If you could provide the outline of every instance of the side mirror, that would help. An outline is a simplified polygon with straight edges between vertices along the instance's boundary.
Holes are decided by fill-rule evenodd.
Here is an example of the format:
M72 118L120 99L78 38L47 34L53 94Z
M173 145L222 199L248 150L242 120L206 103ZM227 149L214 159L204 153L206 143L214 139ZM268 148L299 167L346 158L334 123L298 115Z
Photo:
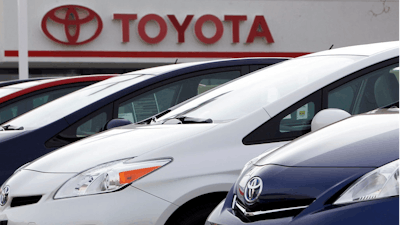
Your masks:
M335 109L331 108L333 109L326 109L322 110L315 115L311 123L311 130L312 132L320 129L331 124L349 117L352 115L343 110L339 109Z
M104 126L102 130L103 131L108 130L113 128L127 125L132 124L132 122L126 119L116 118L117 119L113 119L107 122Z

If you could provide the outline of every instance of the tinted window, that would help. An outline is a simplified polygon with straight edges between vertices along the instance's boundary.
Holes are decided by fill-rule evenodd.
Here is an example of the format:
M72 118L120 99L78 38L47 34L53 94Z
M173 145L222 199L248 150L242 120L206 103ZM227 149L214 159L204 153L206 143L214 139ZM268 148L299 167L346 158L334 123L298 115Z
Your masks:
M106 123L108 118L110 118L110 116L108 116L106 112L100 112L102 113L96 115L93 117L89 119L81 125L77 127L76 132L76 137L80 138L82 137L86 137L90 135L94 134L100 131Z
M280 133L286 133L294 131L310 131L311 129L311 121L315 114L315 103L313 102L309 102L286 116L280 121L280 124L279 129Z
M171 83L162 87L160 87L137 96L123 102L118 107L118 118L123 118L131 121L132 122L137 122L143 120L167 109L190 98L202 93L215 87L238 77L241 75L241 71L226 71L222 72L210 73L189 78Z
M18 101L1 108L0 111L0 124L5 122L20 115L40 106L46 103L56 99L67 94L82 88L82 86L78 86L76 87L71 87L62 89L54 90L39 94L26 98L22 99Z
M399 100L399 83L396 74L393 70L394 68L398 67L398 63L366 74L342 85L328 92L328 108L337 108L342 109L352 114L357 114L362 113L381 107L395 103Z
M8 123L18 126L23 126L26 128L44 126L68 115L90 104L106 97L107 96L133 85L149 78L153 76L143 75L144 76L136 75L121 75L102 81L81 89L50 103L49 103L27 113L22 116L18 117ZM37 120L37 118L41 118L41 120Z
M182 116L207 119L209 118L214 121L230 121L250 113L280 99L280 98L318 80L324 79L332 73L341 69L363 58L362 56L316 56L314 57L293 59L258 71L238 79L213 91L200 96L187 103L176 108L159 119L163 120L171 117Z
M98 132L102 129L106 122L112 119L112 103L90 114L72 125L55 136L49 140L45 143L46 147L51 148L56 147L60 147L81 139L85 137L89 136Z
M224 83L237 78L241 75L240 71L228 71L226 72L222 72L210 74L206 76L202 76L197 89L197 94L200 94L213 88Z
M347 111L353 114L361 113L372 110L378 107L388 105L398 101L399 84L398 79L398 70L394 69L398 64L388 66L366 74L351 80L351 78L359 75L362 71L355 73L354 76L350 75L344 79L331 85L336 87L327 92L328 108L339 108ZM320 111L322 107L319 98L321 91L317 92L295 104L262 125L248 135L243 140L243 144L254 144L292 140L310 131L312 119L316 113Z
M311 131L311 122L315 114L321 110L321 101L322 91L317 91L317 92L309 96L288 108L265 123L263 124L248 135L243 139L243 143L247 145L252 144L256 144L280 141L285 141L292 140Z

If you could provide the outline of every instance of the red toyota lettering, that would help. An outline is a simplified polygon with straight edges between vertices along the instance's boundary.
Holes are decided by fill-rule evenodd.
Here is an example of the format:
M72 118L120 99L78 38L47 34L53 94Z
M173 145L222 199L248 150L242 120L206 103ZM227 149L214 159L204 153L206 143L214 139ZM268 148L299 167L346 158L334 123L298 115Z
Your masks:
M209 15L204 15L202 16L196 21L195 26L195 34L198 39L202 42L206 44L213 44L219 40L222 37L224 29L222 23L216 16L207 14ZM215 35L209 38L205 37L202 31L203 24L208 21L210 21L215 24L216 30Z
M248 36L246 43L253 43L255 37L261 37L266 39L267 43L274 43L274 40L272 36L268 26L265 20L264 16L259 16L261 15L257 16L256 16L253 23Z
M167 15L169 19L178 33L178 43L184 43L185 41L185 32L194 16L195 15L187 15L185 19L182 24L183 25L179 24L179 23L175 16L176 15Z
M145 16L139 21L138 28L138 33L142 40L150 44L156 44L160 42L164 39L167 34L167 25L163 18L158 15L154 14L149 14ZM150 21L155 21L158 25L160 30L158 36L154 37L153 38L147 35L145 28L146 24Z
M225 15L224 20L225 21L231 21L232 23L232 43L239 43L240 41L240 34L239 25L240 21L245 21L247 20L247 16L245 15Z
M114 14L113 17L114 20L121 20L122 26L122 42L129 42L130 38L129 37L130 28L129 27L129 21L138 19L137 18L137 14Z

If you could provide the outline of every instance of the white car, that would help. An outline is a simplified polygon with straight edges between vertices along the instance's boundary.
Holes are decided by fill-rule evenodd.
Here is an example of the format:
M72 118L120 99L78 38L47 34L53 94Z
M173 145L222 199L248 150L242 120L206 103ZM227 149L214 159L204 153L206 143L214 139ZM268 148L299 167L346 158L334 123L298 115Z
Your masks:
M317 112L327 108L339 108L351 114L356 114L398 103L399 93L398 71L399 42L389 42L330 50L313 54L283 62L235 80L178 105L142 123L109 130L74 143L53 152L17 170L1 187L0 204L0 221L10 224L36 224L40 225L69 224L133 224L137 225L164 224L204 224L209 213L225 196L237 178L244 164L264 152L280 146L310 131L310 123Z

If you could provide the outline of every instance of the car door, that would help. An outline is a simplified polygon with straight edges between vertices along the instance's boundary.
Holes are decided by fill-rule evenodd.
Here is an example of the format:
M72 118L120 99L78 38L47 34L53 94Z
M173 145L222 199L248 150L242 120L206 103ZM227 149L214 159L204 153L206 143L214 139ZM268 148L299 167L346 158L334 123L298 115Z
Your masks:
M362 71L356 73L324 88L324 108L336 108L344 110L353 115L370 111L374 109L398 103L399 99L399 78L398 72L396 73L394 69L399 67L398 58L390 60L375 65Z
M260 126L242 139L243 144L248 145L286 141L290 141L311 131L311 122L316 113L323 109L330 108L336 108L344 110L353 115L370 111L377 108L395 104L399 102L399 76L398 72L399 62L397 57L374 65L356 72L337 81L315 92L289 107Z
M51 101L70 93L89 85L95 82L85 82L83 83L79 83L64 85L53 87L48 88L41 90L35 91L0 104L0 124L4 123L10 120L44 104Z

